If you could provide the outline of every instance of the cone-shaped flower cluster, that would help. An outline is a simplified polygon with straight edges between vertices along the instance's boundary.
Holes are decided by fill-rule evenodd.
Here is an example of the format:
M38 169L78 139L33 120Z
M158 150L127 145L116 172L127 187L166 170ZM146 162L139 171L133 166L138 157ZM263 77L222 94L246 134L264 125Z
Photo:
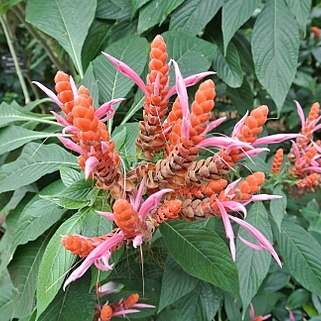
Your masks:
M207 72L183 78L176 62L168 59L165 42L161 36L157 36L151 44L149 71L146 83L130 67L107 53L103 53L107 59L111 61L120 73L133 80L143 92L145 96L143 119L139 124L139 133L136 144L144 158L145 163L133 167L125 176L119 171L120 155L114 151L114 142L110 140L104 121L113 116L113 104L120 102L121 98L109 102L94 110L88 90L82 86L77 88L71 77L59 71L56 77L56 95L42 85L37 83L62 109L62 115L55 114L57 121L65 127L63 133L71 133L71 140L61 137L61 141L66 147L79 154L79 164L86 177L94 179L100 188L107 189L114 198L112 202L112 212L96 212L114 222L115 229L109 234L92 238L76 235L63 236L62 242L66 249L84 258L82 264L72 272L65 283L64 287L84 274L94 264L98 269L106 270L111 269L110 259L115 250L125 244L131 244L135 247L151 240L156 227L166 221L177 219L184 219L189 221L216 216L221 217L230 246L232 258L236 259L235 238L232 222L236 223L245 230L256 240L256 244L241 238L246 245L258 250L264 249L270 252L281 267L281 262L270 241L261 232L244 220L247 214L246 205L254 201L268 200L281 197L276 195L257 194L264 183L265 177L263 173L256 172L244 178L231 179L230 168L236 166L242 159L253 157L269 149L259 146L301 137L300 146L310 153L308 165L300 170L305 171L318 161L312 151L312 147L318 152L321 148L318 144L310 145L306 140L307 134L319 119L311 115L306 122L303 135L293 134L279 134L260 138L269 111L267 106L260 106L245 115L235 126L230 136L208 136L209 132L224 122L225 118L213 119L212 111L215 105L214 100L216 95L214 82L210 79L200 84L190 107L186 86L193 86L201 79L213 73ZM101 310L104 315L99 318L106 321L118 313L112 305L107 304ZM206 159L201 159L203 149L213 147L217 150L214 154ZM169 68L174 67L176 82L173 88L169 87ZM282 163L280 150L273 166L273 173L278 172ZM131 190L122 190L124 177L132 182ZM177 92L177 96L170 111L169 99ZM123 306L123 311L131 307Z

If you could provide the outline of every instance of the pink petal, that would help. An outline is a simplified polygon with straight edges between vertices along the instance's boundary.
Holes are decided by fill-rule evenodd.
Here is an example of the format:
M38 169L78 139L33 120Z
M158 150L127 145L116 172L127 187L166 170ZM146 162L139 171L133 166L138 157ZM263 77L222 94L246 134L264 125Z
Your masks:
M60 115L53 111L50 112L54 115L54 116L59 124L63 126L68 126L71 124L61 116Z
M99 160L94 156L90 156L85 162L85 179L88 179L90 175L94 170L97 165L99 164Z
M143 239L142 235L137 235L133 240L133 247L136 248L142 244L143 243Z
M110 118L108 119L112 118L115 112L112 106L126 99L122 98L118 98L109 101L100 106L95 112L95 117L96 115L99 119L101 118L106 114L111 114Z
M238 202L234 201L224 201L220 203L222 203L224 207L226 207L232 211L235 212L242 212L244 215L245 218L247 215L247 211L245 207L245 206Z
M209 123L203 132L202 135L205 135L212 130L217 127L225 121L227 117L222 117L218 119Z
M241 153L240 156L245 156L249 157L256 156L263 152L267 152L271 151L267 148L257 148L252 150L246 151L243 152L245 153Z
M206 71L208 72L203 72L189 76L183 79L186 87L189 87L194 85L202 79L210 75L216 74L217 73L210 71ZM165 97L165 100L167 100L178 91L175 90L177 90L176 86L173 86L169 91Z
M167 193L175 191L172 189L163 189L159 191L155 193L154 193L147 198L143 203L139 210L138 214L139 214L142 220L144 220L150 211L154 209L159 203L160 202L163 195Z
M94 264L96 260L98 260L103 256L112 248L121 243L124 239L122 232L111 237L105 241L103 242L93 250L76 270L74 270L64 283L63 290L65 290L67 285L79 278L90 268L92 264Z
M302 170L307 171L309 170L317 173L321 173L321 167L312 166L305 168Z
M291 321L295 321L295 318L293 313L292 310L289 310L289 320Z
M296 104L297 112L298 114L300 119L302 128L305 126L305 118L303 110L301 106L298 101L294 100L295 106Z
M268 315L263 316L263 320L266 320L271 317L271 314L266 314ZM292 321L296 321L294 320L289 320Z
M242 178L240 178L231 183L225 188L224 193L225 195L230 194L228 193L238 185Z
M57 136L57 137L65 147L79 154L83 154L83 151L81 147L69 139L67 139L63 137L59 136Z
M256 194L258 195L253 195L250 199L249 201L264 201L268 200L279 199L283 197L284 196L278 195L262 194Z
M228 137L209 137L200 142L200 143L196 146L201 148L204 147L214 147L227 148L225 149L232 148L246 148L253 149L253 147L248 143L242 142L236 139Z
M118 71L128 78L135 82L138 86L143 92L146 96L150 96L149 92L147 90L146 86L143 81L135 71L126 64L125 63L110 55L104 52L102 52L103 55L110 61L111 61Z
M134 201L133 208L134 206L135 211L137 211L142 199L143 192L145 185L147 177L145 175L142 180L138 189L136 197Z
M133 305L133 307L142 308L156 308L156 306L148 304L140 303L135 303L137 304Z
M69 133L75 135L76 135L78 131L76 127L74 126L69 125L71 126L66 126L62 131L63 134Z
M96 211L96 213L107 218L108 219L112 221L114 221L114 217L112 212L106 212L100 211Z
M76 99L78 96L78 90L74 80L72 76L70 76L70 81L71 87L73 94L74 99Z
M181 103L183 117L182 126L182 133L186 139L189 139L189 128L190 112L189 108L188 97L186 87L182 76L177 63L173 60L172 61L174 65L176 78L176 87L178 96L180 100L180 105Z
M277 254L272 245L262 233L253 226L250 224L236 217L229 215L227 216L234 221L248 231L258 242L262 247L269 251L279 265L282 268L282 264Z
M314 132L320 129L321 129L321 124L317 125L319 126L314 127L311 131L312 132Z
M248 110L245 114L235 125L232 133L231 136L234 137L238 134L239 134L240 131L245 122L246 119L249 113L249 112Z
M292 141L292 148L295 155L296 159L300 159L301 158L300 153L299 147L298 146L296 142Z
M299 137L305 137L304 135L298 134L275 134L277 135L272 135L265 137L259 138L254 142L251 144L254 146L256 146L264 144L269 144L280 143L286 140L295 139Z
M136 313L140 312L139 310L131 309L126 309L122 310L112 313L112 316L126 315L127 314Z
M223 205L220 201L216 200L216 204L217 204L220 211L224 227L225 228L226 236L230 241L230 249L233 261L237 260L236 259L236 254L234 238L235 238L233 229L231 223L229 219L229 216L226 211Z
M252 243L244 239L240 236L238 236L241 241L246 245L256 250L263 250L263 247Z
M51 99L60 107L64 106L63 105L59 100L55 93L48 88L40 83L36 81L31 82L36 85Z
M101 149L103 153L106 153L109 149L109 144L107 142L103 141L101 143Z

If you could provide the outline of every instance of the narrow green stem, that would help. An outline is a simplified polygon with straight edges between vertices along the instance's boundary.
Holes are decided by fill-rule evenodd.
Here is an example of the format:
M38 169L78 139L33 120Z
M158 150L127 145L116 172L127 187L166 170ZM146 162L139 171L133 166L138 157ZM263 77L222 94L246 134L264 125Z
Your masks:
M13 44L13 38L10 31L8 27L7 19L5 14L3 14L0 18L1 25L4 31L4 32L10 52L12 56L16 71L22 90L25 100L26 105L30 102L30 98L26 85L20 66L18 60Z

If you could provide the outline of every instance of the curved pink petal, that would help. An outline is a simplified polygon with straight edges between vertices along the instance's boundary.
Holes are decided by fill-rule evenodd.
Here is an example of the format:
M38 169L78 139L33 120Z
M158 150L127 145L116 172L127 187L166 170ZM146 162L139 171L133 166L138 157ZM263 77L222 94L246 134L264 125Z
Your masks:
M70 76L70 83L73 94L74 99L76 99L78 96L78 90L74 80L72 76Z
M142 220L144 220L150 211L154 209L159 203L160 202L163 195L170 192L173 192L173 189L163 189L159 191L155 193L154 193L147 198L143 203L140 208L138 213Z
M139 206L141 202L144 189L147 177L145 176L144 176L140 184L138 189L137 194L133 203L134 210L137 211Z
M225 121L227 117L222 117L220 118L215 120L209 123L203 132L202 135L205 135L212 130L217 127Z
M298 101L294 100L295 106L296 104L297 112L298 114L300 119L302 128L305 126L305 118L303 110L301 106Z
M232 182L225 188L224 193L225 195L230 194L228 193L238 185L242 178L240 178L238 179L233 182Z
M268 152L271 150L267 148L257 148L252 150L246 151L245 151L239 155L241 156L250 157L254 156L254 157L258 155L263 152Z
M51 112L56 119L59 124L63 126L67 126L71 125L70 123L61 116L55 112L53 111L51 111Z
M148 92L145 84L138 74L131 68L128 65L114 57L104 52L101 53L116 67L116 68L119 72L136 83L146 96L150 96L149 92Z
M136 248L140 246L143 242L143 238L142 235L137 235L133 240L133 247Z
M253 149L253 147L248 143L242 142L236 139L228 137L209 137L200 142L200 143L196 146L201 148L204 147L212 147L227 148L225 149L232 148L246 148Z
M317 173L321 173L321 167L311 166L308 167L303 169L304 171L308 171L309 170Z
M100 211L96 211L96 213L107 218L108 219L112 221L114 221L114 217L112 212L106 212Z
M156 308L156 306L148 304L140 303L135 303L137 304L133 305L133 307L144 308Z
M253 319L255 318L255 313L254 308L251 302L250 306L249 311L250 318Z
M300 152L299 148L296 142L294 141L292 141L292 148L295 155L296 159L300 159L301 158L300 153Z
M235 137L240 131L245 122L246 119L249 113L249 111L247 111L243 117L235 124L233 131L231 135L231 137Z
M90 156L85 162L85 179L88 179L90 175L94 170L97 165L99 164L99 160L94 156Z
M216 72L210 71L206 71L208 72L203 72L195 74L194 74L183 79L186 87L189 87L194 85L202 79L210 75L216 74ZM173 86L168 92L164 99L167 100L173 95L176 94L177 90L176 86Z
M77 127L69 125L70 126L66 126L62 131L63 134L69 133L74 135L77 134L78 130Z
M243 242L243 243L249 247L250 247L256 250L263 250L263 247L259 245L257 245L246 240L240 236L237 237Z
M82 154L83 152L82 148L78 145L69 139L67 139L61 136L57 136L57 137L65 147L79 154Z
M298 134L274 134L276 135L272 135L265 137L259 138L254 142L251 144L254 146L256 146L264 144L271 144L280 143L286 140L295 139L299 137L305 137L304 135Z
M224 201L220 203L222 203L224 207L226 207L232 211L235 212L242 212L244 215L245 218L247 215L247 211L245 207L245 206L238 202L234 201Z
M229 218L234 221L248 231L258 242L262 247L269 251L276 261L281 268L282 264L277 254L272 245L264 235L252 225L238 218L231 215L228 215Z
M95 116L99 118L99 119L101 118L108 113L108 114L112 114L111 119L115 112L112 106L120 102L126 100L123 98L118 98L109 101L100 106L95 112Z
M131 309L125 309L112 313L112 316L126 315L127 314L136 313L140 312L139 310Z
M321 129L321 124L318 124L320 125L313 127L315 128L312 128L311 132L314 132L320 129Z
M36 81L31 82L36 85L51 99L60 107L64 105L61 103L55 93L48 88L40 83Z

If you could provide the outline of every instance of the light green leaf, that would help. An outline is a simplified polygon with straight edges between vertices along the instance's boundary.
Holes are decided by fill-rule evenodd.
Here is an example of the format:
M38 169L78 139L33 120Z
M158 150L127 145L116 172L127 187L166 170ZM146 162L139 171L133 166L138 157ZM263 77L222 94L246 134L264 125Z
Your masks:
M78 181L82 180L86 177L84 177L84 173L79 171L72 168L66 167L61 167L59 171L60 171L60 176L65 186L68 187L77 182Z
M125 163L132 163L136 162L137 159L136 154L136 141L138 134L139 129L138 124L139 123L128 123L122 126L126 127L126 137L125 141L120 150L122 158L127 162Z
M162 287L161 291L159 307L159 312L169 305L174 303L181 298L192 291L196 287L199 282L199 280L190 276L169 256L168 256L165 263L164 272L162 279Z
M297 24L291 12L283 0L269 0L255 22L252 38L252 51L256 74L259 80L266 89L280 110L285 100L296 73L300 42Z
M10 126L0 129L0 155L5 153L16 149L31 141L45 138L56 137L60 135L58 134L50 133L33 131L17 126Z
M196 35L200 33L205 27L210 20L214 17L223 4L224 0L219 0L214 2L211 0L187 0L172 14L170 22L169 30L179 30L187 33L190 35Z
M0 174L0 193L16 189L20 187L34 182L46 174L52 173L57 170L62 166L77 166L76 157L71 154L59 146L54 144L44 145L33 143L29 143L24 148L18 159L1 167Z
M55 321L86 321L93 320L95 309L94 310L96 296L94 292L89 290L89 277L84 276L78 284L72 284L64 291L61 290L53 301L48 307L40 316L36 321L53 321L53 316L55 316Z
M137 91L135 95L133 103L123 120L122 119L121 125L125 124L127 121L131 119L137 111L143 107L145 98L143 93L141 92L143 91Z
M288 298L286 307L292 310L295 309L300 308L306 304L311 300L311 296L310 292L305 289L300 288L291 293Z
M197 222L193 223L180 221L170 223L163 223L160 227L165 243L172 257L180 264L184 271L193 276L210 283L224 290L238 293L238 278L235 264L232 261L231 256L225 243L215 232L208 229Z
M5 270L0 273L0 309L1 321L7 321L11 320L12 312L14 307L13 304L13 287L12 282L10 278L10 276L7 270Z
M46 195L40 195L44 199L50 201L58 205L67 209L79 209L84 207L93 205L97 194L98 190L91 185L89 181L80 180L74 183L68 187L56 194Z
M273 191L273 195L279 195L283 198L271 200L270 203L270 212L279 229L280 229L283 218L286 213L287 203L287 196L283 191L282 185L280 184L275 187Z
M134 85L134 82L119 73L111 62L102 55L93 61L94 74L98 82L100 95L103 102L116 98L124 98L129 92ZM147 62L148 46L146 39L135 36L129 36L111 44L110 46L105 49L106 52L127 64L139 74L143 72L146 62Z
M163 1L156 0L152 0L140 10L139 15L138 26L137 31L139 35L154 26L158 24L160 25L166 20L167 16L181 4L185 1L183 0L161 0Z
M240 294L243 304L243 309L246 310L252 299L256 294L261 284L268 272L271 260L271 256L269 252L265 250L260 251L252 249L239 240L237 242L237 259L236 261L239 273L240 285ZM272 233L268 218L268 214L264 206L261 202L256 202L251 208L245 221L251 224L264 234L271 243L272 240ZM239 231L239 236L255 244L254 238L250 236L244 229L240 228Z
M35 196L25 206L17 222L12 242L12 251L19 245L35 240L60 219L66 211L66 209L60 207L47 200L41 199L39 195L44 195L54 193L60 191L64 186L60 180L52 183L42 190Z
M286 0L287 3L291 11L294 15L296 18L296 20L302 30L304 30L304 35L306 31L306 26L310 18L311 8L312 1L310 0L299 0L301 1L293 0Z
M94 72L93 65L94 64L90 63L82 80L81 84L82 84L88 88L93 99L93 103L94 107L98 108L99 106L99 91L98 82L95 77Z
M168 55L178 63L182 74L185 77L196 73L205 71L209 69L214 58L216 47L215 45L207 41L194 37L182 32L178 31L169 31L162 34L167 46ZM175 77L171 77L171 79L175 79Z
M295 279L307 289L313 293L321 295L321 246L312 236L301 227L288 220L283 220L280 232L276 227L274 230L278 244L279 251L283 259L284 265Z
M98 0L97 2L97 6L96 17L101 19L116 20L122 19L125 18L130 17L131 13L131 1L129 0Z
M82 48L91 24L94 18L97 4L96 0L92 0L89 2L78 0L54 0L50 1L34 0L30 0L27 2L26 15L26 20L56 40L69 54L81 78L83 78L83 69L81 59Z
M14 286L17 292L14 298L14 306L15 306L12 317L21 318L30 314L34 305L34 298L37 282L39 265L49 239L49 235L48 234L41 237L37 240L19 248L16 252L13 259L8 267L9 272Z
M15 104L10 105L4 102L0 104L0 127L3 127L12 123L20 121L25 121L23 122L31 121L53 125L57 125L58 124L54 121L50 120L50 119L54 119L53 117L46 115L45 115L29 112L21 107Z
M83 221L87 214L87 211L80 211L74 215L62 224L51 239L45 251L39 268L39 272L37 288L37 313L38 317L42 314L55 297L64 281L66 276L76 259L75 255L65 249L61 244L61 235L74 234L80 234L83 228Z
M260 2L260 0L248 0L244 2L243 0L230 0L225 2L223 6L222 15L222 27L224 47L224 55L226 54L227 48L230 41L238 29L249 19Z
M126 140L126 135L127 133L126 126L120 126L114 130L113 133L112 138L111 138L115 143L115 151L117 151L121 149Z

